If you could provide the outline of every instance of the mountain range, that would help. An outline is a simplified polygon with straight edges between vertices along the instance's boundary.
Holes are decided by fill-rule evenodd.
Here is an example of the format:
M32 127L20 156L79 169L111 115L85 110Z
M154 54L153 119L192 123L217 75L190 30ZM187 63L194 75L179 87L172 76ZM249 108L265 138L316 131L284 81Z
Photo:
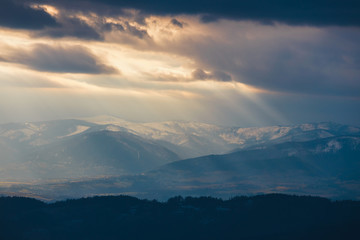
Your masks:
M128 194L140 197L149 197L163 199L179 194L188 195L205 195L229 197L241 194L271 193L276 192L318 195L333 198L360 199L360 128L333 123L321 123L251 128L225 127L202 123L191 122L134 123L111 117L104 116L90 119L6 124L0 125L0 181L0 193L7 195L39 196L48 199L58 199L101 194Z

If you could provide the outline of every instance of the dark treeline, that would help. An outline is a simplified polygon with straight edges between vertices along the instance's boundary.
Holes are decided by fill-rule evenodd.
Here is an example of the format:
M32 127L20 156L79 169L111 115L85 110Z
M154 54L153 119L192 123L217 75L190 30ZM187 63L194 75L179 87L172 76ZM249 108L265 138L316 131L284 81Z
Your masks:
M65 201L48 204L34 199L15 197L0 197L0 239L146 239L247 239L251 240L264 239L359 239L360 233L360 201L345 201L333 202L325 198L302 196L293 196L278 194L270 194L251 197L236 197L228 200L224 200L208 197L191 198L174 197L165 202L142 200L127 196L116 196L96 197Z

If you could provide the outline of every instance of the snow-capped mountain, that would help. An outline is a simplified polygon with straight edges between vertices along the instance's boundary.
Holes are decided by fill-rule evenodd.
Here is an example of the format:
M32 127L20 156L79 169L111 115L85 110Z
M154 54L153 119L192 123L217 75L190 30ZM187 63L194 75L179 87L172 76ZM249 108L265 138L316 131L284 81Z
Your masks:
M360 134L360 128L333 123L319 123L288 126L278 126L251 128L226 127L203 123L173 121L149 123L137 123L125 121L117 118L104 116L90 119L76 120L63 120L43 122L0 124L0 179L16 179L20 177L27 179L82 177L102 175L132 174L147 171L176 160L214 154L223 154L242 149L258 149L270 145L288 142L301 142L337 136L355 136ZM335 142L329 149L338 147Z
M150 199L154 198L165 200L174 195L193 196L214 196L226 198L238 195L250 195L264 193L280 193L321 196L336 199L360 199L360 136L339 136L303 142L289 142L270 145L259 148L248 149L222 155L211 155L171 162L156 169L139 174L102 177L83 179L65 179L32 184L0 185L0 192L19 194L29 193L49 199L59 199L79 197L103 194L125 194Z
M113 117L101 116L103 117L92 118L81 120L63 120L43 122L2 124L0 127L0 140L16 144L24 144L34 146L44 145L73 136L85 133L105 130L116 132L128 132L144 138L158 141L179 153L182 158L193 157L210 154L219 154L228 152L237 149L242 149L261 144L278 143L292 141L306 141L314 139L345 135L356 135L360 134L360 128L356 127L327 122L323 123L304 124L288 126L277 126L245 128L237 127L228 127L196 122L188 122L172 121L148 123L136 123L127 121Z
M75 135L80 134L88 130L97 126L97 125L92 123L80 120L59 120L55 121L37 122L14 123L4 124L0 125L0 138L5 141L16 144L21 144L33 146L39 146L48 144L67 137Z
M69 135L45 144L33 146L30 140L30 145L24 144L22 137L18 145L4 141L0 142L1 158L0 179L9 181L24 180L35 180L56 179L77 178L116 175L132 174L150 170L172 161L179 160L179 158L175 153L153 141L125 132L121 132L105 131L100 130Z
M243 149L254 146L266 144L272 144L293 141L307 141L322 138L345 135L360 135L360 127L348 126L330 122L302 124L297 125L285 126L254 127L250 128L232 127L228 127L196 122L185 122L173 121L150 123L135 123L129 122L113 117L102 116L97 118L87 119L88 121L105 126L108 125L122 127L134 134L150 139L163 141L163 144L170 143L177 147L167 146L178 154L181 158L188 158L211 154L221 154L229 152L235 149Z

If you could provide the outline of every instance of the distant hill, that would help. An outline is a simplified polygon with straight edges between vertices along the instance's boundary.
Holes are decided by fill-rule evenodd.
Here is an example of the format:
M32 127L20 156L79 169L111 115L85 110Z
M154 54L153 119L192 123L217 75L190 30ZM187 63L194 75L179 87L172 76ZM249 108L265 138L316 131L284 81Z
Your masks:
M41 122L0 124L0 149L2 142L13 147L23 151L30 147L31 148L48 144L61 140L65 140L69 137L86 133L99 131L128 132L148 140L152 140L176 153L182 159L195 157L212 154L223 154L228 152L266 144L275 143L307 141L328 137L348 135L360 135L360 127L351 126L328 122L320 123L313 123L285 126L252 127L248 128L219 126L205 123L172 121L149 123L138 123L128 122L117 118L104 116L83 120L61 120Z
M100 116L102 117L86 119L91 122L104 126L108 125L122 127L135 134L148 139L158 140L165 144L172 143L168 147L182 158L189 158L212 154L223 154L228 152L266 144L272 144L288 142L296 142L307 141L335 136L352 135L360 135L360 128L358 127L334 123L332 122L312 123L284 126L250 127L251 128L233 127L227 127L204 123L196 122L189 122L173 121L149 123L136 123L128 122L114 117Z
M328 122L320 123L314 123L286 126L252 127L253 128L226 127L196 122L184 122L174 121L151 123L135 123L126 121L112 117L103 116L98 118L93 118L85 120L61 120L41 122L0 124L0 149L4 152L11 152L13 156L15 154L8 149L16 149L21 152L63 140L67 140L70 137L87 133L101 131L124 132L130 133L148 140L152 140L174 152L182 159L195 157L212 154L223 154L232 151L257 146L287 142L292 142L307 141L335 136L352 135L360 135L360 128L356 127ZM7 157L2 157L0 161L6 161Z
M125 132L101 131L94 131L70 136L65 139L61 139L48 144L27 149L23 152L18 152L19 159L11 163L14 167L9 171L5 171L0 174L2 178L9 178L17 176L20 179L28 178L49 179L62 179L80 177L90 177L108 175L118 175L139 173L150 170L172 161L179 160L179 157L173 152L153 141L144 139L138 136Z
M27 239L69 239L176 239L204 240L221 239L273 240L322 239L358 239L360 232L360 201L348 201L332 202L328 199L316 197L294 196L278 194L270 194L251 197L237 197L227 200L223 200L209 197L191 198L174 197L165 202L149 201L126 196L110 197L97 197L59 202L48 204L32 199L4 197L0 199L0 239L6 240Z
M191 159L174 162L164 166L157 170L147 173L148 177L161 184L161 188L173 191L177 190L182 194L205 194L209 192L216 195L224 195L254 193L282 192L302 194L317 194L334 198L343 198L360 199L360 137L350 136L334 137L304 142L291 142L265 146L248 150L244 150L224 155L212 155Z
M5 187L0 188L0 192L12 195L17 195L21 193L26 196L31 196L35 195L50 199L61 199L102 194L128 194L144 198L164 199L177 194L196 196L205 195L221 197L229 197L237 195L252 195L262 193L282 193L325 196L334 199L360 199L360 137L352 136L342 136L321 139L304 142L292 142L276 144L253 148L223 155L212 155L172 162L150 171L139 174L109 177L100 177L84 179L66 179L39 183L31 185L17 184L9 184Z
M317 123L288 126L277 126L254 128L224 127L209 124L192 122L131 123L120 119L103 117L99 119L81 120L64 120L29 123L0 124L0 194L43 197L47 199L57 199L86 196L97 194L112 194L125 193L140 197L151 197L163 199L176 194L207 195L226 197L241 194L250 194L278 192L317 195L339 199L360 199L359 145L360 128L333 123ZM194 159L200 154L206 155ZM181 161L186 155L188 159Z

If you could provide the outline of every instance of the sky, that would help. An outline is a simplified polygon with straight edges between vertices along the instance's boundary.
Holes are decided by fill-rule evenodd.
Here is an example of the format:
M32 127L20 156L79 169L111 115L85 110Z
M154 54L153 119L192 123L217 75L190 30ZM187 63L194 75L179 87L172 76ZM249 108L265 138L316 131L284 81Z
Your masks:
M132 121L142 122L176 120L195 121L234 126L259 126L327 121L360 125L360 2L356 0L296 0L292 1L278 0L181 0L168 1L128 0L0 0L0 123L89 117L100 115L110 115Z

